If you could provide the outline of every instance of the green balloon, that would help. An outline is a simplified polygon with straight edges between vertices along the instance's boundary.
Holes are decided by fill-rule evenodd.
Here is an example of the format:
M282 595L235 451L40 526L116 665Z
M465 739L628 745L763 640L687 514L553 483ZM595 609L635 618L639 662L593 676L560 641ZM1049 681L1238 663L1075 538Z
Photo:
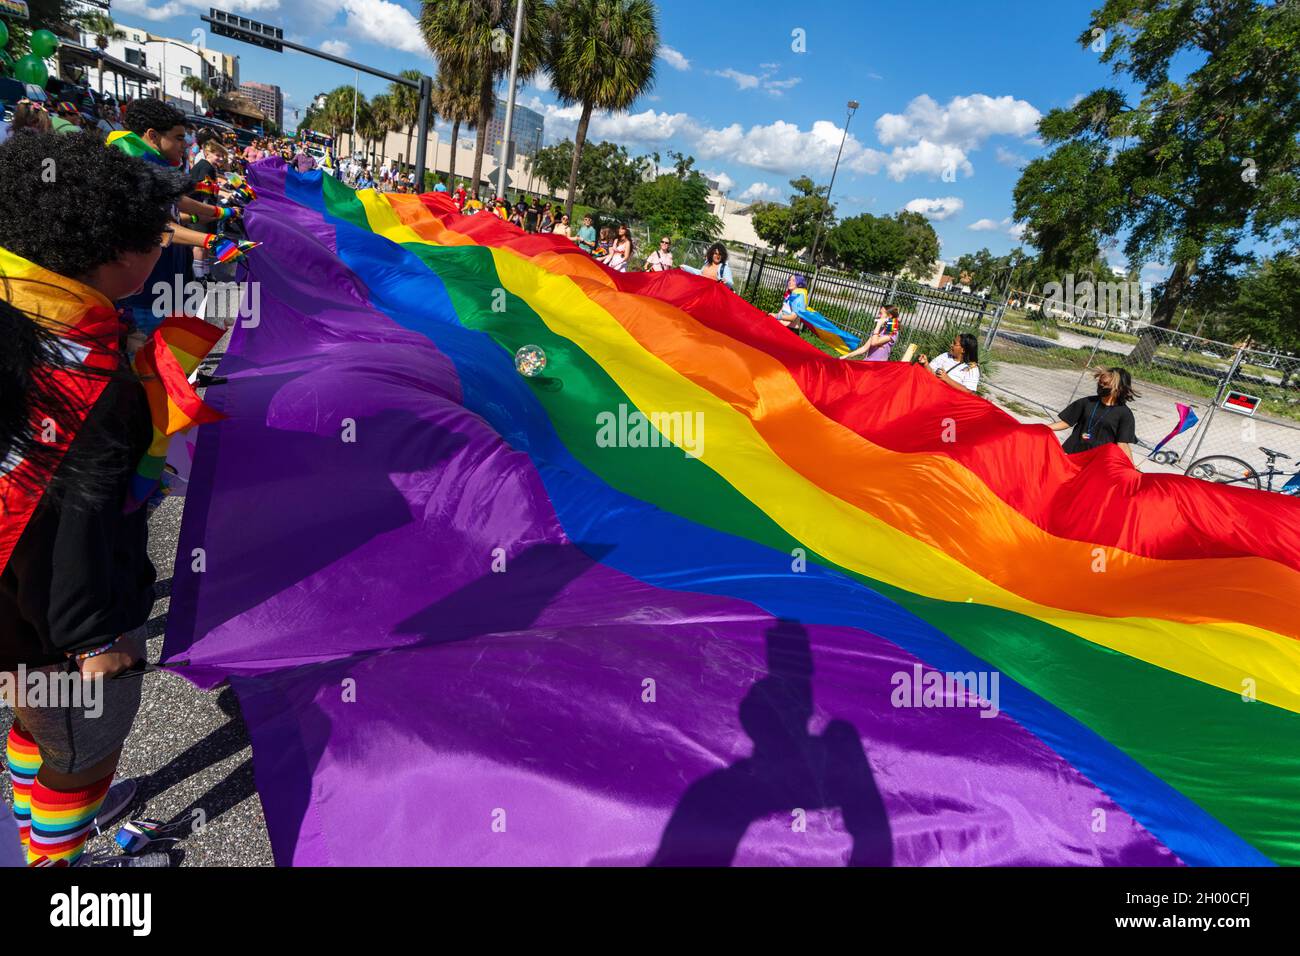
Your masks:
M9 38L9 32L6 24L2 21L0 21L0 48L1 48L7 45Z
M42 59L53 55L59 44L59 38L50 31L45 29L33 31L30 38L30 47L33 54Z
M29 83L44 87L49 77L47 67L41 58L29 54L19 59L14 66L14 74L17 79L25 83Z

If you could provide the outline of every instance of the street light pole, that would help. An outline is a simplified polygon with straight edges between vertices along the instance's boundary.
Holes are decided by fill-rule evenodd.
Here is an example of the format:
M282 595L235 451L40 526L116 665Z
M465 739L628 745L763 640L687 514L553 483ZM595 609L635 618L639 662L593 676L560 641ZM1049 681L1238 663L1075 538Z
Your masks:
M855 100L850 100L847 104L848 113L840 145L835 162L825 204L818 220L818 225L811 251L811 262L815 270L818 245L823 228L825 218L830 206L830 200L839 164L847 137L847 131L853 115L860 104Z
M505 196L506 168L512 132L512 126L518 69L519 51L522 29L524 0L516 0L516 13L509 76L509 84L506 107L505 118L498 172L498 196Z

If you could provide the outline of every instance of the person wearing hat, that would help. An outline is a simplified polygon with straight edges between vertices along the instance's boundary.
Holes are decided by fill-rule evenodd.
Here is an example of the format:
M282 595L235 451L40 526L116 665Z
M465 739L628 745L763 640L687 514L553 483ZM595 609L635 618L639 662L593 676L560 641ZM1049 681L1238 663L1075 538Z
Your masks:
M660 239L659 247L646 258L644 271L657 272L667 271L675 267L671 250L671 241L670 237L665 236Z
M81 132L82 128L82 116L74 104L64 101L60 101L51 115L51 125L54 133L69 134Z

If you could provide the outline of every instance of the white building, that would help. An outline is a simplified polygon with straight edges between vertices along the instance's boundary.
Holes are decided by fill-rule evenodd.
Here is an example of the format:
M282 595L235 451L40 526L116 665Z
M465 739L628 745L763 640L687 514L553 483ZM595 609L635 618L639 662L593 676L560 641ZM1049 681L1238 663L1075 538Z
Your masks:
M210 104L183 86L187 78L194 76L219 93L237 90L239 86L239 57L202 47L192 43L152 34L145 30L119 24L119 28L125 35L124 39L110 39L105 52L109 57L145 69L159 77L159 82L146 85L137 92L133 84L129 95L157 96L188 112L203 112ZM121 90L120 80L115 78L111 68L105 68L103 92L117 92ZM96 38L93 33L83 32L80 38L84 46L96 48ZM98 90L99 78L97 71L89 71L88 82Z

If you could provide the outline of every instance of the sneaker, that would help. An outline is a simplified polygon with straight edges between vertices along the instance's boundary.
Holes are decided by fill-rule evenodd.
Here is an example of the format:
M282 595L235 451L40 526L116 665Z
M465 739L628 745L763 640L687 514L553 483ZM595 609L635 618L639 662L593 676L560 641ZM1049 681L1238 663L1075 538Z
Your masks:
M171 856L164 852L151 852L133 856L87 851L73 866L79 868L168 868L174 865Z
M115 782L110 788L99 811L93 821L91 829L91 834L102 834L130 811L135 804L139 789L139 779L129 778Z

